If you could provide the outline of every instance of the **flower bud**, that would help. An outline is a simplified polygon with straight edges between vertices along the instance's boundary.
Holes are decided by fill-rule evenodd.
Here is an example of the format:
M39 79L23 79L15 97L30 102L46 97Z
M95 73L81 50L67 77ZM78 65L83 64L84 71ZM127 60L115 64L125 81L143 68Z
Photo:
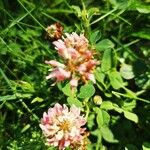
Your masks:
M93 102L97 105L101 105L102 104L102 100L101 96L97 95L95 97L94 95Z

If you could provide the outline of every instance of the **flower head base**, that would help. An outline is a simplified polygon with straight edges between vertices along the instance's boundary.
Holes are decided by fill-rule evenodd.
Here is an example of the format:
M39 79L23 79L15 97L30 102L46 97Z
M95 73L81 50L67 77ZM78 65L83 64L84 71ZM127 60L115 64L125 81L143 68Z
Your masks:
M57 147L60 149L58 150L63 150L67 147L70 146L74 147L75 143L81 143L79 147L79 148L83 147L83 143L85 143L80 141L85 141L85 134L86 136L85 128L82 128L82 126L84 126L86 122L85 118L84 117L80 115L80 109L73 105L70 109L70 111L66 105L61 106L61 105L57 103L54 107L49 109L48 112L49 113L44 112L42 120L40 126L43 131L43 132L47 139L47 143L52 146Z
M70 82L71 86L76 86L78 85L78 81L81 80L86 83L89 79L90 80L95 83L95 78L93 72L97 64L99 64L97 60L94 59L94 53L90 48L89 50L89 45L88 41L83 34L79 35L73 32L74 33L70 34L66 33L66 39L64 36L63 38L53 42L54 46L55 44L55 49L57 50L59 55L64 59L64 64L62 64L54 60L48 61L46 61L46 63L52 65L54 68L50 74L49 74L48 78L56 78L58 82L59 81L60 81L70 78ZM61 74L62 77L61 80L58 78L58 74ZM62 71L58 71L61 68L61 70L63 70L63 73Z

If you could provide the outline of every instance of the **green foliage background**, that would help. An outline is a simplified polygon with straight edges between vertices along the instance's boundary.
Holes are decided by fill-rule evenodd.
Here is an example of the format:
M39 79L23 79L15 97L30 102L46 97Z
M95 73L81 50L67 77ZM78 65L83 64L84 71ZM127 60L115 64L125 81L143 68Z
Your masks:
M44 140L39 125L40 119L44 111L57 102L61 103L75 104L81 107L88 120L87 126L90 133L90 138L91 143L88 147L89 150L120 150L124 149L129 150L137 150L141 149L146 150L150 149L150 69L150 0L89 0L85 1L57 0L29 0L1 0L0 4L0 95L0 149L16 150L29 149L45 150L49 148L44 145ZM44 38L45 34L44 31L47 26L56 22L61 23L64 27L65 32L75 32L79 33L84 32L87 37L90 41L91 46L97 51L98 57L101 63L94 73L98 83L94 85L90 83L79 87L74 95L70 94L70 88L66 82L52 86L53 81L46 81L45 77L48 73L49 66L44 63L45 60L55 59L59 59L52 44Z

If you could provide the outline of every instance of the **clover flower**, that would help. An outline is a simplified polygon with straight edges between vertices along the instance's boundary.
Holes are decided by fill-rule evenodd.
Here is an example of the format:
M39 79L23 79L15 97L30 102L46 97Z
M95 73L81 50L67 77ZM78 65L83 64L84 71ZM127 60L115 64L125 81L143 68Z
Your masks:
M73 105L73 107L72 105L69 111L68 107L65 104L62 106L59 104L57 102L53 108L49 108L48 113L44 112L43 117L41 120L40 127L42 130L47 140L47 143L52 146L57 147L58 147L59 150L63 150L67 147L69 146L74 149L77 147L82 150L81 148L84 146L85 148L85 138L87 134L85 133L86 128L82 128L86 123L86 121L84 117L80 115L80 109L77 107ZM78 145L76 144L77 142L78 144Z
M52 72L47 76L47 79L54 78L56 78L56 81L62 81L66 79L70 79L70 82L71 86L75 87L78 85L78 81L81 80L86 83L89 79L90 80L94 83L96 82L95 79L93 72L97 64L99 64L97 60L94 59L94 53L89 47L89 43L88 41L83 34L81 34L79 35L74 32L71 34L66 33L66 37L63 37L63 38L53 42L53 43L55 46L55 48L60 56L63 58L63 63L58 62L55 60L46 61L46 63L51 65L52 66L53 66Z
M46 30L47 34L46 35L46 39L47 39L54 40L52 39L56 40L60 38L61 38L61 37L63 33L63 28L61 24L60 23L57 23L53 24L47 27Z

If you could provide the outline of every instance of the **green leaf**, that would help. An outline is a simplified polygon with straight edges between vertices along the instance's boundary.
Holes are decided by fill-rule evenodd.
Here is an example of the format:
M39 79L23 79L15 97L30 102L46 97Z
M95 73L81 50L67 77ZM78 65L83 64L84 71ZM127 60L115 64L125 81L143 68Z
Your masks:
M17 53L21 53L22 52L21 49L20 45L16 43L11 43L10 42L9 47Z
M75 105L78 107L83 107L82 102L80 102L77 98L73 97L69 97L67 98L67 102L68 102L70 106L74 104Z
M102 109L109 110L114 110L119 113L122 113L123 111L123 109L118 106L118 105L109 101L103 101L103 103L102 103L100 108Z
M105 72L109 71L111 69L112 65L112 50L111 49L107 49L106 51L105 49L103 56L101 66L102 71Z
M13 103L5 102L5 106L10 110L13 111L15 109L14 105L11 104Z
M146 142L144 142L142 146L142 150L150 150L150 143Z
M135 82L137 86L143 89L147 89L150 88L150 76L148 76L145 74L141 74L141 75L136 78L135 77Z
M24 93L26 94L21 93L17 93L15 94L18 99L26 98L24 99L29 98L31 98L32 94L28 93L30 94L26 93L28 94Z
M35 92L34 87L33 85L25 81L19 81L18 86L21 87L24 92L31 92L31 93Z
M104 93L106 97L111 98L112 97L112 93L106 92Z
M7 47L2 43L0 41L0 50L1 48L0 53L2 55L6 55L7 51Z
M30 128L30 124L28 124L24 127L23 128L21 131L21 133L23 133L29 129Z
M133 100L128 101L130 100L123 101L123 106L122 107L124 110L131 111L136 107L136 100L132 99Z
M150 12L149 8L150 10L150 7L145 8L147 7L143 8L138 7L137 10L141 13L150 13Z
M110 120L110 116L106 111L99 109L96 120L97 120L98 125L101 129L102 126L108 125Z
M114 110L118 112L118 113L122 113L123 111L124 110L117 105L118 104L113 104L114 108Z
M95 45L96 50L103 51L107 49L110 49L114 47L114 43L108 39L105 39L99 42Z
M148 29L143 29L143 31L136 32L132 34L132 36L144 39L150 40L150 30Z
M71 89L70 83L68 83L62 88L62 92L67 96L72 96L73 95L73 91Z
M19 99L26 98L24 99L28 98L31 98L32 94L28 94L16 93L17 94L3 96L0 96L0 101L6 101L18 99L21 98Z
M128 111L124 111L124 116L128 119L136 123L138 123L138 116L137 115L133 113Z
M101 37L101 34L99 30L97 30L93 32L92 33L90 36L90 40L91 44L95 44Z
M110 82L112 86L114 89L118 89L122 87L124 84L124 83L121 76L119 72L115 71L111 71L113 72L109 72L108 76L109 75Z
M95 75L96 81L97 79L100 83L104 84L105 73L103 72L99 69L97 69L94 74L95 74Z
M104 121L103 116L101 109L98 109L97 114L96 120L99 127L100 128L104 125Z
M82 13L80 7L76 6L74 6L74 5L70 7L74 10L78 17L81 17L82 15Z
M15 100L17 98L15 94L14 95L10 95L0 96L0 101L2 101Z
M31 102L32 103L39 102L43 102L43 99L39 97L34 98Z
M91 7L88 11L87 14L88 12L88 19L90 20L93 16L98 14L99 12L99 8L95 7Z
M128 98L129 97L134 99L135 98L137 98L136 93L129 89L125 88L124 89L126 92L125 96L126 94Z
M128 0L109 0L109 1L113 6L118 8L119 9L125 9L128 5Z
M54 1L52 4L51 2L51 8L54 7L56 7L60 4L64 2L64 0L56 0L58 1Z
M99 136L100 134L100 130L99 129L95 129L97 130L91 131L91 134L95 136Z
M134 78L133 67L131 66L132 65L122 64L120 69L120 73L123 78L128 80Z
M113 133L112 132L108 127L104 126L102 127L101 128L102 137L108 142L112 143L116 143L119 141L115 139Z
M95 115L96 114L90 114L87 119L87 123L88 121L87 125L89 129L93 129L91 128L96 124L94 123Z
M114 107L112 103L113 102L107 101L103 101L101 105L101 109L111 110L115 108Z
M90 84L86 84L80 88L80 92L78 96L79 98L83 98L83 99L92 97L94 95L95 91L95 89L93 85L89 83Z
M148 5L142 5L142 4L138 6L137 7L136 9L141 13L147 14L150 13L150 6Z

